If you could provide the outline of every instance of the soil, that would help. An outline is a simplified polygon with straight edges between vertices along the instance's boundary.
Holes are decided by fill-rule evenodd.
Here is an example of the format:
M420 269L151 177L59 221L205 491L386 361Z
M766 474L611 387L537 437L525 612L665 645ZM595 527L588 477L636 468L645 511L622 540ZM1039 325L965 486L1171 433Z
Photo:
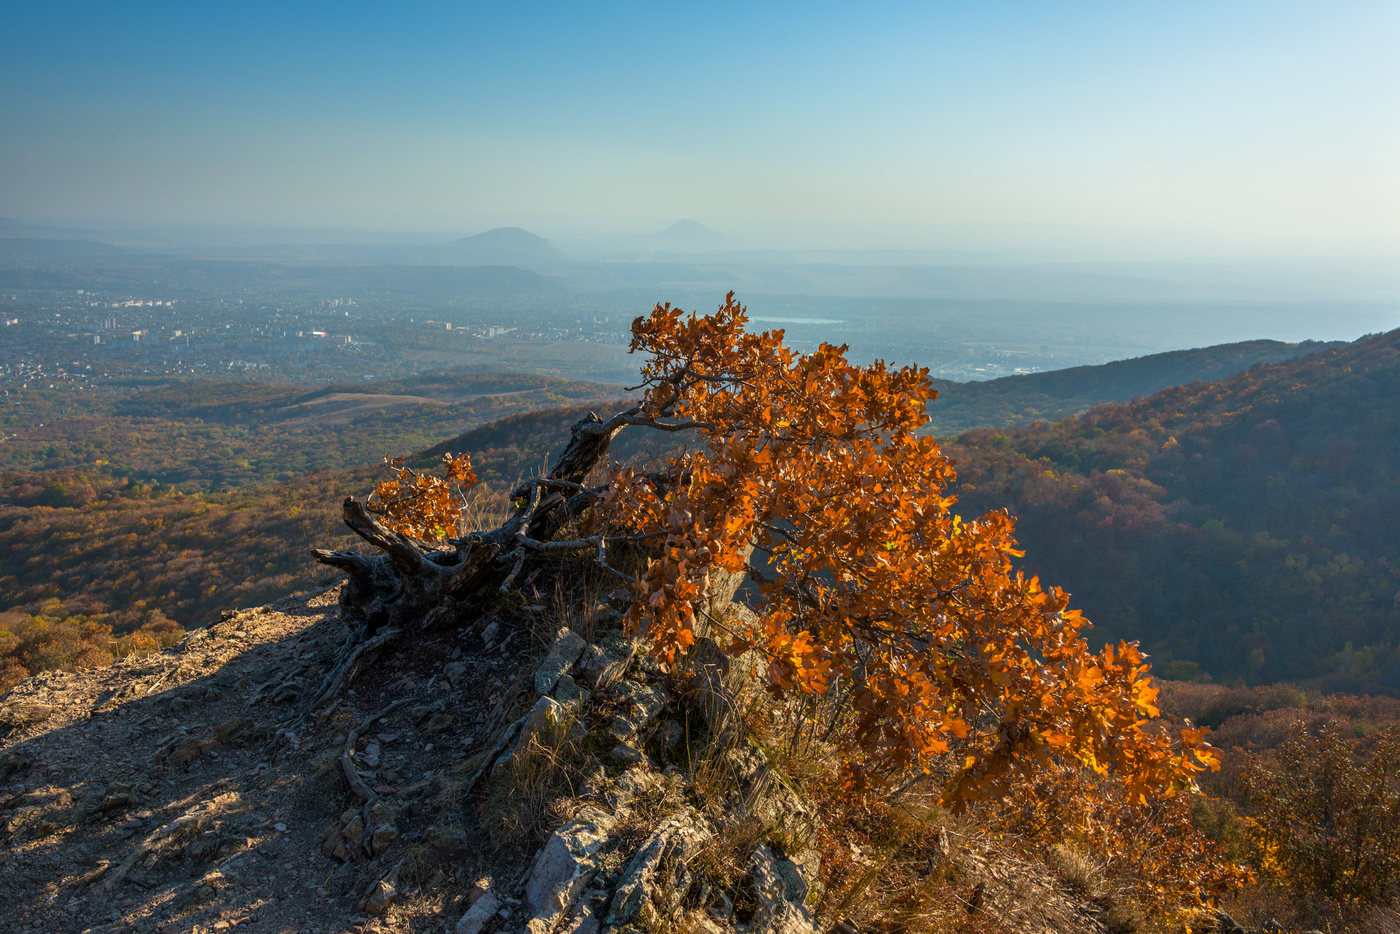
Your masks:
M454 922L472 882L491 875L509 889L529 867L532 842L505 846L482 835L461 800L462 777L505 718L515 716L542 647L554 633L543 606L522 606L499 617L489 645L481 638L493 619L418 637L411 647L360 676L322 723L307 717L307 707L348 634L338 612L338 588L233 614L160 653L98 669L35 676L0 698L0 805L0 931L91 932L214 932L440 931ZM353 760L364 782L375 791L374 841L353 850L349 862L328 855L347 819L366 812L343 777L338 759L350 730L400 699L406 703L364 732ZM395 896L385 909L366 902L387 875Z

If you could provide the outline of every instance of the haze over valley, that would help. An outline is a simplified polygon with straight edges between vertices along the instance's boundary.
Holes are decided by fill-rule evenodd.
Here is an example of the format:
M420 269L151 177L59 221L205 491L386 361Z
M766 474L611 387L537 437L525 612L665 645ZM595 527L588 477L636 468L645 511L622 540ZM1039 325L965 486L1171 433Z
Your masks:
M1225 3L523 4L13 3L0 9L0 916L3 930L114 934L1365 934L1400 931L1400 48L1395 0L1229 0Z
M747 305L755 327L785 330L791 344L808 350L821 341L850 344L855 359L922 365L942 379L969 381L1098 363L1159 352L1262 338L1288 341L1353 339L1400 321L1400 269L1381 259L1171 263L951 262L927 252L696 251L694 229L679 245L658 232L649 252L570 254L520 228L503 228L448 242L415 245L304 244L213 248L179 243L116 245L11 222L0 230L0 305L11 374L46 362L51 375L78 356L82 367L163 375L260 372L262 377L319 382L384 379L446 366L483 365L577 379L629 382L636 367L625 355L631 319L659 300L706 313L732 288Z

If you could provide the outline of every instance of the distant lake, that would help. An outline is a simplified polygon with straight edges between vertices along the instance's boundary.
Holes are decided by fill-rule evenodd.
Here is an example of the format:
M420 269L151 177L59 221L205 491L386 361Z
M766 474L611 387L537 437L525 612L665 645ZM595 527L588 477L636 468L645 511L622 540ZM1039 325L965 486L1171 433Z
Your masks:
M754 316L749 319L755 322L793 324L842 324L846 322L842 319L795 317L779 317Z

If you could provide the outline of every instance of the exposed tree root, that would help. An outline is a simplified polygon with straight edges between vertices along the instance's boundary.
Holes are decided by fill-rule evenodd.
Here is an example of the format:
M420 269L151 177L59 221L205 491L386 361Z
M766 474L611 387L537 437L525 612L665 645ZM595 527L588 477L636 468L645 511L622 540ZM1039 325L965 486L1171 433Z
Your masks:
M391 629L379 633L367 641L349 644L341 660L327 675L307 711L308 715L323 715L359 670L360 665L397 640L401 634L401 630Z
M410 702L413 698L404 698L397 701L366 719L348 734L343 751L338 761L350 790L365 803L373 801L377 796L363 781L353 763L353 756L359 737L370 729L374 723L389 716L397 710Z
M371 556L349 551L312 550L316 561L345 571L349 579L341 595L342 612L351 624L358 624L360 644L351 649L327 678L310 709L322 710L344 687L370 654L406 635L439 625L456 615L443 608L487 598L512 586L528 561L544 553L594 553L601 567L623 578L628 577L607 564L607 544L627 539L597 536L569 541L551 541L562 524L581 513L602 491L585 488L581 483L607 452L614 437L629 424L674 431L697 426L689 424L664 424L643 416L639 406L604 421L592 413L572 426L570 440L546 478L526 481L512 495L521 505L501 527L451 540L448 548L425 550L423 543L387 528L355 497L345 499L342 517L349 528L382 553Z

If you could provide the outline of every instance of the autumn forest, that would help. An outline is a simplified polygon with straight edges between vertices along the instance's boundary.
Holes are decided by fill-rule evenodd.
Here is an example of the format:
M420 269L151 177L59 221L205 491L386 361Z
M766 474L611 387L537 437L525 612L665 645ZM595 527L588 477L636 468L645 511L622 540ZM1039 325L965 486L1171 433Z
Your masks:
M687 417L709 434L623 432L607 452L613 481L598 490L618 527L642 536L680 500L648 470L683 470L686 514L694 524L633 586L651 589L633 623L651 630L665 659L685 648L698 585L684 577L708 555L740 568L744 530L768 528L747 597L779 608L738 640L769 655L774 695L818 695L873 665L820 640L841 639L847 613L869 620L906 612L883 600L910 571L879 557L888 584L856 588L825 605L768 575L806 581L874 560L860 541L831 536L860 495L881 504L859 526L897 514L940 516L937 537L916 522L892 525L875 551L948 564L947 580L983 581L962 598L986 604L948 637L948 656L1007 602L1023 601L1008 647L1033 617L1043 634L1024 661L1029 685L1071 620L1087 641L1069 665L1113 697L1047 707L1044 723L1112 723L1109 745L1078 747L1061 725L1042 727L1073 763L1118 762L1119 786L1091 788L1058 758L1031 786L1014 785L994 724L959 796L1026 794L1031 812L996 812L1015 835L1073 801L1091 810L1072 818L1104 827L1104 856L1125 850L1134 820L1161 836L1142 846L1196 868L1153 898L1206 898L1246 885L1258 911L1315 896L1341 913L1388 898L1395 872L1382 848L1326 858L1381 858L1374 867L1327 876L1297 835L1320 769L1357 781L1400 757L1400 443L1392 399L1400 397L1400 331L1339 345L1211 351L1197 358L1202 376L1226 374L1099 405L1077 380L1040 384L1020 402L999 386L979 397L1024 412L1058 392L1072 414L1056 421L1013 419L947 436L924 424L938 385L916 372L852 368L836 348L793 357L776 336L746 335L737 303L699 325L668 314L633 328L656 359L642 401L617 387L472 373L361 392L243 384L143 386L18 429L0 483L0 688L46 670L84 669L160 649L230 610L332 585L340 575L310 560L311 548L351 548L356 538L340 523L343 496L378 491L385 521L429 541L460 520L483 529L522 507L518 489L528 489L589 413L621 425ZM993 682L1027 718L1027 701L992 673L984 687L969 688L919 642L903 647L949 695L968 690L966 712L925 735L919 706L902 709L904 657L890 655L889 684L861 702L870 728L850 734L874 764L851 773L860 784L958 738L965 746ZM733 343L732 395L691 379L710 342ZM1207 791L1189 810L1136 812L1133 797L1197 781ZM746 472L766 518L757 526L733 512L732 477ZM1179 756L1122 705L1175 718ZM1376 819L1375 802L1327 800L1362 822ZM1202 736L1192 724L1213 729L1218 752L1189 752ZM808 456L832 465L826 473L798 471ZM1151 379L1117 363L1113 381ZM950 591L937 584L917 603L933 605ZM754 388L799 380L789 396ZM818 484L864 493L812 495ZM1137 864L1133 872L1166 872L1166 862ZM1015 569L1038 576L1046 585L1017 583ZM431 479L448 457L446 483ZM966 394L961 412L984 404Z

